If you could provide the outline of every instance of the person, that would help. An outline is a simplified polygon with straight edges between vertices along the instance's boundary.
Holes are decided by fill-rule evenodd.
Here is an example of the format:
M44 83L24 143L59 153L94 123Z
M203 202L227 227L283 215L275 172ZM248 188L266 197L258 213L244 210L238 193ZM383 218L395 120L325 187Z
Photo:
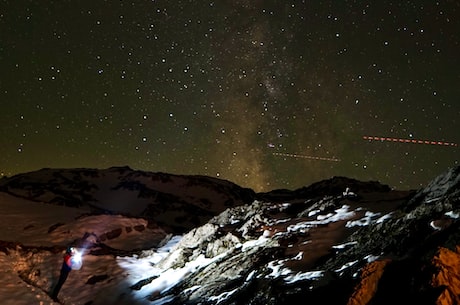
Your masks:
M67 249L64 256L59 279L51 295L52 299L56 301L60 290L62 286L66 280L69 274L72 269L72 265L74 264L73 256L77 253L75 248L70 246Z

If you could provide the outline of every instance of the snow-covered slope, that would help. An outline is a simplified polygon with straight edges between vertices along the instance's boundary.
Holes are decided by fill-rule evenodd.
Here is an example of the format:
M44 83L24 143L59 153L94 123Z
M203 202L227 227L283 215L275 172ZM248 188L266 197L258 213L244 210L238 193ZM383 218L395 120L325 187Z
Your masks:
M183 232L205 223L212 217L229 207L252 202L256 193L249 189L240 187L234 183L224 180L210 177L193 175L188 176L138 171L125 167L112 167L107 169L44 169L7 178L0 179L0 191L33 201L71 207L83 208L94 213L116 213L131 216L139 216L167 227L172 231Z
M68 245L75 245L83 254L83 268L71 272L59 295L60 303L73 304L296 304L304 303L341 304L459 304L460 280L459 276L460 246L459 216L460 212L460 171L458 167L447 170L421 191L395 191L376 182L362 182L342 177L335 177L295 191L281 190L254 195L254 200L225 208L219 203L220 212L183 234L139 215L129 215L124 213L96 214L93 206L84 204L72 207L39 202L18 185L33 185L33 178L21 177L22 184L3 183L9 190L0 194L0 296L5 304L54 304L48 294L58 279L63 252ZM173 188L173 180L168 183L170 198L189 198L181 204L195 206L194 196L181 194L182 187ZM251 193L242 188L243 195L222 193L219 198L241 198ZM216 186L194 184L200 190L222 187L219 180ZM167 208L176 208L164 197L164 215L168 214ZM54 185L52 194L61 194L58 187ZM66 195L71 182L66 181ZM201 209L188 211L202 213Z

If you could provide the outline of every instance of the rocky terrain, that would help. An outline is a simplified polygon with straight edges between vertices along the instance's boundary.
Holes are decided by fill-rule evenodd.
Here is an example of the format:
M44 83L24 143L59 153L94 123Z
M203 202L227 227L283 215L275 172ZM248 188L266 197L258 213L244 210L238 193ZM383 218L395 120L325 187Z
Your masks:
M135 171L128 168L92 169L45 169L0 180L0 211L5 222L0 229L11 233L0 235L0 263L9 261L8 278L41 292L34 297L49 303L48 294L57 275L50 265L59 267L60 256L65 246L72 244L84 250L84 267L70 276L62 291L60 302L67 304L346 304L460 304L460 167L453 167L437 177L423 189L402 191L374 182L359 181L344 177L334 177L297 190L276 190L264 193L256 193L227 181L201 176L185 176ZM16 218L19 208L34 211L22 223ZM15 290L0 289L0 294L6 299ZM54 217L44 217L52 209Z

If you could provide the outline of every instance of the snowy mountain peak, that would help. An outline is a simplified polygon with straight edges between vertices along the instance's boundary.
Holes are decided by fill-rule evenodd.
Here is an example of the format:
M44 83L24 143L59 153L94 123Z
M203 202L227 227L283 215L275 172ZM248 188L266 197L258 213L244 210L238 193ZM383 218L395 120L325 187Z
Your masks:
M89 213L99 214L103 213L120 214L128 216L142 217L152 222L157 222L169 230L176 232L186 232L196 226L203 224L213 216L219 213L228 207L252 202L255 197L255 192L249 189L241 187L229 181L203 176L193 176L137 171L127 167L113 167L106 169L44 169L7 178L0 179L0 191L29 200L44 203L85 209Z

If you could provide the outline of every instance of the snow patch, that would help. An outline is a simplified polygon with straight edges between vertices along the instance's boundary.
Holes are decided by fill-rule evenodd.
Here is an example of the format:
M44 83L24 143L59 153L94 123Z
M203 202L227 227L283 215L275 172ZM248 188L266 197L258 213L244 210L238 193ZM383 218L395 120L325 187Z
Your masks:
M265 277L270 278L280 278L278 277L284 278L284 281L288 284L294 283L298 281L307 280L316 280L320 278L324 275L324 271L320 270L321 271L315 271L301 272L295 273L290 269L284 266L284 262L287 260L279 260L275 261L271 261L267 266L272 272Z
M431 221L430 224L430 225L434 230L438 230L438 231L442 229L442 227L440 226L436 226L435 221Z
M458 219L460 216L460 214L459 213L455 213L452 211L448 211L450 212L446 212L445 215L453 219Z
M206 258L202 253L193 260L186 263L183 267L175 268L171 267L163 268L164 264L157 264L164 259L173 260L180 255L181 249L177 247L183 237L175 235L166 245L150 254L142 257L135 256L129 257L121 257L117 258L119 266L126 270L132 285L144 279L152 278L151 282L144 285L138 290L133 292L139 300L154 294L164 294L177 285L187 275L198 271L212 263L219 260L227 254L224 253L211 258ZM167 296L155 301L154 304L164 304L173 300L171 296ZM194 290L200 287L195 285Z
M347 205L344 205L340 208L335 210L335 213L329 213L325 215L318 215L316 219L311 221L299 222L294 225L287 226L287 232L299 232L304 233L308 231L308 229L313 228L319 225L323 225L342 220L348 219L354 216L356 212L348 210L351 208Z
M368 255L363 259L367 260L368 263L370 263L379 259L381 257L373 255L372 255Z
M358 262L356 259L355 261L349 262L344 265L338 269L336 270L335 271L335 272L340 273L345 270L354 265Z
M262 246L272 239L270 239L263 235L262 235L257 239L253 240L249 240L243 243L242 246L242 251L244 252L254 247L258 247Z
M392 218L392 213L387 213L389 214L386 214L377 219L375 222L375 223L379 224L377 223L382 223Z
M226 292L224 292L217 296L212 296L207 299L211 302L216 302L212 304L218 304L224 301L230 297L233 294L238 291L238 288L234 288L236 289Z
M321 270L319 271L310 271L308 272L298 273L294 275L290 275L285 278L285 282L288 284L290 284L294 283L298 281L309 280L317 280L323 277L325 272Z
M129 283L134 284L140 280L148 277L157 275L158 271L154 266L169 255L172 250L181 240L182 236L173 236L165 245L159 248L155 251L149 250L143 251L141 256L135 255L128 257L117 257L117 261L118 265L129 272Z
M346 243L333 246L332 248L337 249L343 249L349 246L358 244L358 242L354 241L352 242L350 242Z
M355 193L351 191L349 187L347 187L345 191L342 193L344 197L356 197L357 195Z
M364 217L360 219L347 222L346 227L363 226L367 226L372 223L372 220L376 217L380 215L380 213L375 213L368 211L366 211Z

